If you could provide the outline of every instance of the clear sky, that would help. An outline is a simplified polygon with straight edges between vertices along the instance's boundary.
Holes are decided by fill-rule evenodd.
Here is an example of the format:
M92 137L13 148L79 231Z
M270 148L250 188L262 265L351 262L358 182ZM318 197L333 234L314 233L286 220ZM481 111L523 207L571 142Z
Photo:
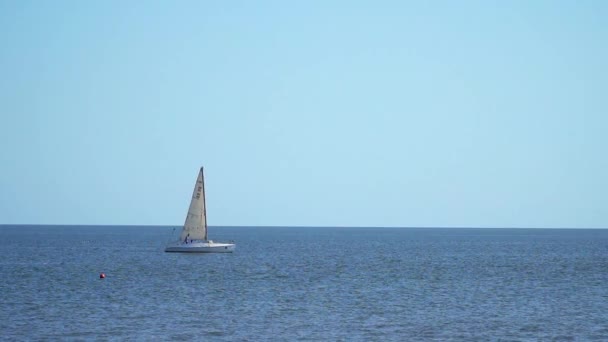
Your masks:
M608 1L488 1L0 1L0 223L183 225L199 165L205 165L209 221L213 225L463 226L484 227L608 227Z

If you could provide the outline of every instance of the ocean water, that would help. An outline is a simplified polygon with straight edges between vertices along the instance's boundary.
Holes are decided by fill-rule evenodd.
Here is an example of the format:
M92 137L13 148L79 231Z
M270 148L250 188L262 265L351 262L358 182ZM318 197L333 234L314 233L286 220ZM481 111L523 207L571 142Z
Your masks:
M270 340L391 341L446 340L463 341L608 340L608 230L522 229L437 229L249 227L211 227L210 236L215 240L235 240L237 248L234 254L186 254L164 253L163 247L170 237L171 227L29 226L0 226L0 339L5 340L208 340L265 341ZM106 279L99 279L100 272L105 272Z

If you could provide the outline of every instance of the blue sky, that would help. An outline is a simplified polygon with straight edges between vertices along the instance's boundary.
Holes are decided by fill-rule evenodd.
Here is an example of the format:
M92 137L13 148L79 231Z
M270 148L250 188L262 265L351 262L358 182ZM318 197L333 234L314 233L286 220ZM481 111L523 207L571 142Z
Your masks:
M604 1L242 1L106 1L97 3L72 1L0 1L0 223L182 225L199 165L206 167L209 224L214 225L465 226L480 227L608 227L608 95L608 3Z

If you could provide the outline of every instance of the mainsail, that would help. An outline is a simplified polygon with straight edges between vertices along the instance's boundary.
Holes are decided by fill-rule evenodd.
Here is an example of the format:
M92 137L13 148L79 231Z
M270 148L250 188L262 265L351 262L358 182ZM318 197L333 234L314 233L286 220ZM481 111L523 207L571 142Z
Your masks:
M207 241L207 233L206 210L204 184L204 178L203 169L201 166L193 192L191 201L184 226L180 237L180 241L184 241L186 239L202 240Z

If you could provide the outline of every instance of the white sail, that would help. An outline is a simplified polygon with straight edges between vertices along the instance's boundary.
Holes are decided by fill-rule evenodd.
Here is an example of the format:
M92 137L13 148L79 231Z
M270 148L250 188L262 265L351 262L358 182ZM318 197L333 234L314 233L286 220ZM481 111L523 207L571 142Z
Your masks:
M182 232L180 236L180 241L191 240L202 240L207 241L206 203L205 202L204 179L203 169L201 166L193 192L192 197L187 215Z

